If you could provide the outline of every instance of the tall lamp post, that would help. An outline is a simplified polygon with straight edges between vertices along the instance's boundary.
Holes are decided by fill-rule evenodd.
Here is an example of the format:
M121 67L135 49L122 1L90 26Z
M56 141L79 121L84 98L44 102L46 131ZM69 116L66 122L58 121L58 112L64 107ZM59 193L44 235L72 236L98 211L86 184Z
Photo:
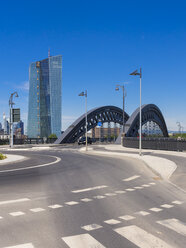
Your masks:
M115 90L118 91L119 91L119 88L121 88L123 92L123 135L125 135L125 101L126 93L124 84L122 85L117 84Z
M87 141L87 90L84 91L79 94L79 96L85 96L85 119L86 133L86 152L88 150Z
M137 76L139 75L140 77L140 115L139 126L140 132L139 137L140 135L139 140L139 154L141 157L142 153L142 148L141 144L142 140L142 120L141 105L141 84L142 72L142 68L140 68L140 72L138 72L138 70L133 71L135 72L130 73L130 75Z
M15 93L12 93L9 99L10 114L10 147L13 148L13 106L15 103L13 101L13 97L15 94L15 97L18 97L18 93L17 92L13 92Z

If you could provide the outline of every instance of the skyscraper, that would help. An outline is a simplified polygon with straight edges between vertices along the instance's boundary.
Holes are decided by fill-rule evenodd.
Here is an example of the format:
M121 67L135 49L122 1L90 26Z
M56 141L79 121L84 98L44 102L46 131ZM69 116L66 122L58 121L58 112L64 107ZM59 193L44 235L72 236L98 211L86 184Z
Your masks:
M41 137L47 137L51 134L55 134L59 137L61 133L61 96L62 74L62 55L56 56L50 56L46 59L39 61L31 63L29 69L29 96L28 119L28 124L27 133L28 137L32 138Z

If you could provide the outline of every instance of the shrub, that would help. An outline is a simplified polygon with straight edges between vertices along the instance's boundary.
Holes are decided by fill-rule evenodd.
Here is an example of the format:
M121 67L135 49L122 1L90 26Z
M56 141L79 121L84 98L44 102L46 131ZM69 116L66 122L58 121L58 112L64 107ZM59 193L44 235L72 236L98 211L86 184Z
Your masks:
M0 160L2 160L6 158L6 156L0 153Z

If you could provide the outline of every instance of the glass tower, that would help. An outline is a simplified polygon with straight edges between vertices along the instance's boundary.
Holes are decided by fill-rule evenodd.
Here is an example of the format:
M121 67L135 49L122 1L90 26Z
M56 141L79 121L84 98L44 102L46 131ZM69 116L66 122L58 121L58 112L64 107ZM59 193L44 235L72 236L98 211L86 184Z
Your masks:
M61 96L62 74L62 55L56 56L51 56L46 59L39 61L31 63L29 70L29 96L28 119L28 123L27 134L29 138L43 137L47 137L51 134L56 134L58 138L61 133Z

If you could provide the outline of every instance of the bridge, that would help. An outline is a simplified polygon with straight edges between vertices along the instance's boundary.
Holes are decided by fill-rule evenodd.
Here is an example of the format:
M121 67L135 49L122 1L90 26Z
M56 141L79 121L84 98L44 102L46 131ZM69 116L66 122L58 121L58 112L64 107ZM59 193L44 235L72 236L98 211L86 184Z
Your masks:
M98 125L98 122L105 123L109 123L114 122L112 123L123 125L123 110L115 106L104 106L95 108L87 112L87 129L88 131L94 128ZM76 120L73 124L69 126L63 134L56 140L55 144L69 143L73 143L77 141L81 136L85 135L86 131L85 118L85 114ZM168 137L168 133L166 124L163 116L160 110L156 105L152 104L147 104L142 106L142 125L150 121L156 123L162 132L164 137ZM127 137L135 137L138 135L139 125L139 108L137 108L130 117L125 111L125 132Z

